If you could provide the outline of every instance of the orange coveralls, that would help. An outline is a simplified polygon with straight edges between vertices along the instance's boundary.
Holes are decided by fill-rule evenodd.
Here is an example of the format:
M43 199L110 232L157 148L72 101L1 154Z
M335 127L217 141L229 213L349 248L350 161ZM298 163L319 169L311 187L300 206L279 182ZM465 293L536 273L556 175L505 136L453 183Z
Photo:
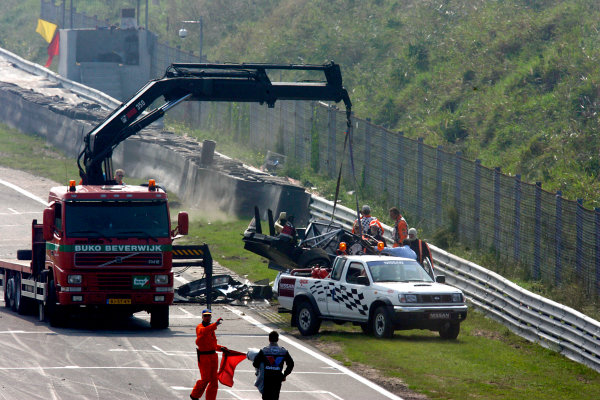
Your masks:
M221 346L217 344L215 332L217 328L217 323L213 323L205 327L201 322L196 328L196 333L197 337L196 341L198 357L198 366L200 371L201 379L197 381L191 393L191 397L196 398L200 398L206 389L206 400L215 400L218 388L218 356L215 351L221 351Z
M398 247L402 245L404 241L408 236L408 229L407 224L403 217L400 214L394 222L393 238L394 244L393 242L393 247Z

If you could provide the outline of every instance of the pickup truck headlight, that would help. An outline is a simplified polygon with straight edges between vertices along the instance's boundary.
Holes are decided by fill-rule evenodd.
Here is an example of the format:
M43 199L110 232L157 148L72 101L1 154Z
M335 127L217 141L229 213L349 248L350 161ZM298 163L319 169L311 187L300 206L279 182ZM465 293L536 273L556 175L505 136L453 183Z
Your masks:
M168 275L155 275L155 284L162 285L167 284L169 283L169 279Z
M453 293L452 296L452 302L458 303L462 303L464 301L463 299L463 295L460 293Z
M68 276L67 280L68 284L81 284L82 282L82 275L68 275Z
M416 294L400 294L398 295L400 303L416 303L418 302L418 298Z

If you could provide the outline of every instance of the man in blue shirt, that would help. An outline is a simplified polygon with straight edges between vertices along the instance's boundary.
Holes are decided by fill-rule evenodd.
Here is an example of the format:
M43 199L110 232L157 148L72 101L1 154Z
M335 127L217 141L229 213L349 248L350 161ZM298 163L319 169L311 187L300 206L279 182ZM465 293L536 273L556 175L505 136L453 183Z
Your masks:
M387 255L391 256L402 257L417 260L417 255L408 245L402 245L397 247L385 247L381 252L382 255Z

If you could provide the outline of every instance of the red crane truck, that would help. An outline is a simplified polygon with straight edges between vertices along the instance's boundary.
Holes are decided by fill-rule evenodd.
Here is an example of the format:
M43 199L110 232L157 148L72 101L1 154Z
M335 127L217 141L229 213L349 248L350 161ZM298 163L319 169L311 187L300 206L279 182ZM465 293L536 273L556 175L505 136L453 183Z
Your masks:
M171 229L167 193L152 180L145 186L118 185L113 179L112 152L118 144L163 116L167 110L184 101L226 101L267 103L272 108L276 100L309 100L344 101L348 117L352 107L346 90L342 85L340 67L332 62L324 65L224 64L171 64L162 78L150 81L129 100L122 104L84 137L84 148L78 159L81 181L79 185L73 180L66 186L51 188L41 224L34 220L32 224L32 249L17 251L17 260L0 260L0 279L6 305L21 314L36 306L41 320L47 318L52 326L64 324L74 308L108 309L115 312L133 313L144 310L151 314L150 323L153 328L167 328L169 323L169 306L173 300L173 260L177 247L172 244L176 234L188 234L188 215L184 212L179 212L177 227ZM274 70L320 71L325 75L325 80L305 82L271 82L266 71ZM147 108L162 96L165 100L162 105L146 112ZM210 257L207 246L205 250L201 257Z

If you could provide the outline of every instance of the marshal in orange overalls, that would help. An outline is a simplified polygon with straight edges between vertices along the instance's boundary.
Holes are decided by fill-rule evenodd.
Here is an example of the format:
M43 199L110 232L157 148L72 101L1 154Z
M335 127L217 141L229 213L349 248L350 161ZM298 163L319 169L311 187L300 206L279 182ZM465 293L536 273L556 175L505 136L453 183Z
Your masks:
M202 322L196 328L196 340L198 360L198 366L200 371L201 379L197 381L189 397L194 400L200 398L206 389L206 400L215 400L218 389L218 356L215 351L221 351L221 346L217 344L215 332L222 319L220 318L214 323L210 323L212 314L210 310L204 310L202 313Z

